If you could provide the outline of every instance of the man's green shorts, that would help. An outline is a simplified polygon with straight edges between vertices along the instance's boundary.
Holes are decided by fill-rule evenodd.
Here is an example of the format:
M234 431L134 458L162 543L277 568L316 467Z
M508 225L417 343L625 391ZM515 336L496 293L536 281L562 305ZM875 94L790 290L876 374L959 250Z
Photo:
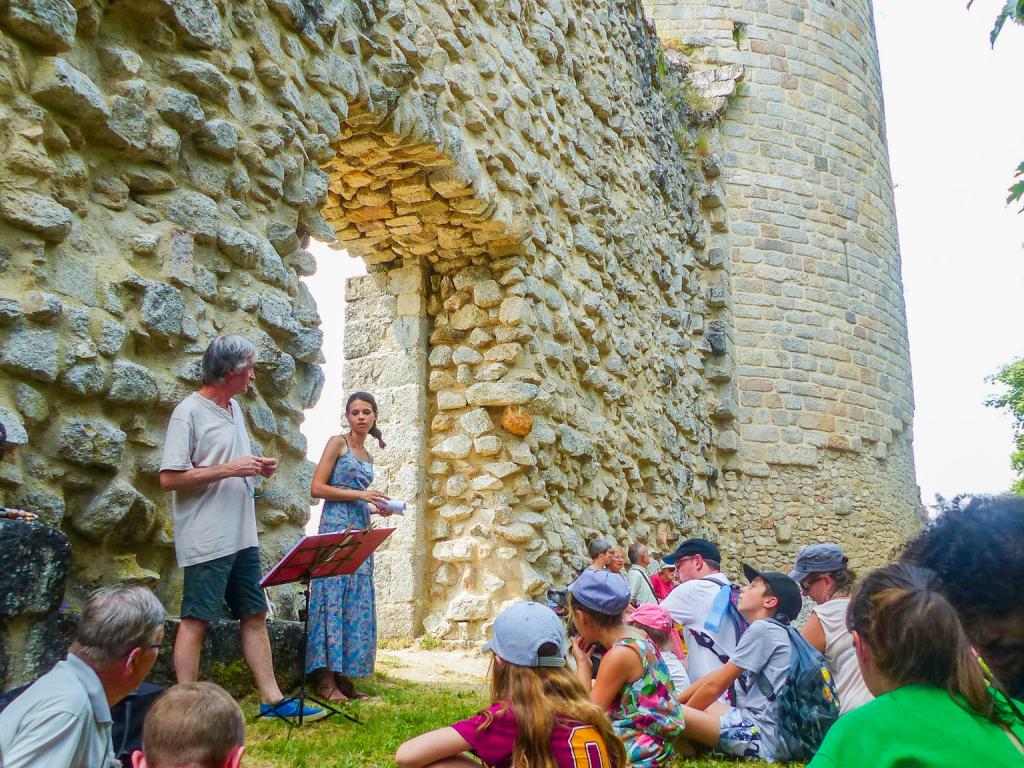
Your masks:
M191 618L209 621L223 618L223 607L226 602L232 617L239 619L255 614L267 612L268 608L264 592L258 583L261 578L261 567L258 547L251 547L223 557L185 567L184 572L184 590L180 614L182 618Z

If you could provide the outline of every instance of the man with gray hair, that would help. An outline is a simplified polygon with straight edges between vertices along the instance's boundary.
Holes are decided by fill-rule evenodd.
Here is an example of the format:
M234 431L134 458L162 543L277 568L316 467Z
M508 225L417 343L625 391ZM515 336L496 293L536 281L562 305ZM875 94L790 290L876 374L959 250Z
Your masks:
M277 459L253 455L240 404L233 398L247 392L254 380L255 346L244 337L229 335L216 338L205 351L202 362L204 386L184 399L171 414L160 470L160 488L171 492L175 546L178 564L184 569L184 589L180 614L181 620L174 647L174 667L179 684L197 681L201 643L209 622L221 617L224 601L240 622L242 652L258 687L262 715L287 718L299 716L301 707L295 699L284 699L275 678L266 620L268 606L260 585L261 571L255 516L255 477L270 477L277 469ZM325 710L302 706L302 718L314 721L328 714Z
M66 658L38 680L0 713L0 763L6 768L50 766L65 768L106 768L118 765L111 740L111 708L139 686L155 662L162 642L165 612L160 602L150 590L137 586L116 585L96 591L90 596L77 627L75 639Z
M630 564L626 577L631 593L631 601L634 606L638 606L642 604L657 604L658 600L655 595L651 581L646 568L650 563L650 557L646 546L635 542L627 548L627 556Z

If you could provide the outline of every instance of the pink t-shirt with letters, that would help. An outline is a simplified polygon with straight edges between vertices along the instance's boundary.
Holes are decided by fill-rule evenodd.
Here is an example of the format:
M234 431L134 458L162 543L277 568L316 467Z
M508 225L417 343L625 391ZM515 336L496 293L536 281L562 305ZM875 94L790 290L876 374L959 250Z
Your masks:
M451 726L469 743L472 751L489 768L506 768L510 765L517 735L516 719L510 708L497 702L486 710L494 715L489 727L479 730L480 726L485 720L485 714L481 713ZM559 768L613 768L603 740L598 730L592 725L570 721L557 721L551 739L552 752Z

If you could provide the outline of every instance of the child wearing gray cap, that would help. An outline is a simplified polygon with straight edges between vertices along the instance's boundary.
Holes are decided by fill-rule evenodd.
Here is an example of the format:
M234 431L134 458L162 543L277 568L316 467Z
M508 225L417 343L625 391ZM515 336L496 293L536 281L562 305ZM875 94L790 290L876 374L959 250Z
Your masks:
M630 765L639 768L659 768L668 765L674 753L673 740L683 733L684 722L673 682L657 647L643 631L624 624L623 613L630 603L631 595L627 582L617 574L607 571L585 570L569 588L568 604L571 618L579 633L573 640L572 652L577 664L577 678L595 704L608 711L615 732L625 745ZM601 661L596 677L592 679L591 652L597 643L608 649Z
M857 661L852 635L847 627L846 617L852 591L856 579L841 548L834 544L824 543L804 547L797 556L790 578L799 584L803 594L811 598L816 604L801 633L808 642L825 656L834 677L839 696L840 716L874 699L866 686Z
M561 621L549 607L535 602L519 602L502 612L493 623L493 638L483 648L493 653L491 672L492 703L487 709L466 720L415 737L400 746L394 758L399 768L424 768L432 765L480 767L464 753L470 752L491 768L506 768L523 765L568 768L628 767L628 759L622 743L615 735L606 712L591 701L584 689L566 666L565 632Z

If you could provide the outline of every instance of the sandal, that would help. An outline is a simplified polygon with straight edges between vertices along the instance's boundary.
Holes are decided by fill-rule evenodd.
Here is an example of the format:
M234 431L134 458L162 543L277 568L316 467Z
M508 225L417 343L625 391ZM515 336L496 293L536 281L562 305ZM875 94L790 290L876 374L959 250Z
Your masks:
M319 697L327 702L338 704L343 704L351 701L350 697L334 685L326 684L322 684L318 686L317 692Z
M367 694L361 693L356 690L351 680L347 677L340 675L335 675L335 681L337 684L337 690L349 700L356 701L368 701L371 697Z

